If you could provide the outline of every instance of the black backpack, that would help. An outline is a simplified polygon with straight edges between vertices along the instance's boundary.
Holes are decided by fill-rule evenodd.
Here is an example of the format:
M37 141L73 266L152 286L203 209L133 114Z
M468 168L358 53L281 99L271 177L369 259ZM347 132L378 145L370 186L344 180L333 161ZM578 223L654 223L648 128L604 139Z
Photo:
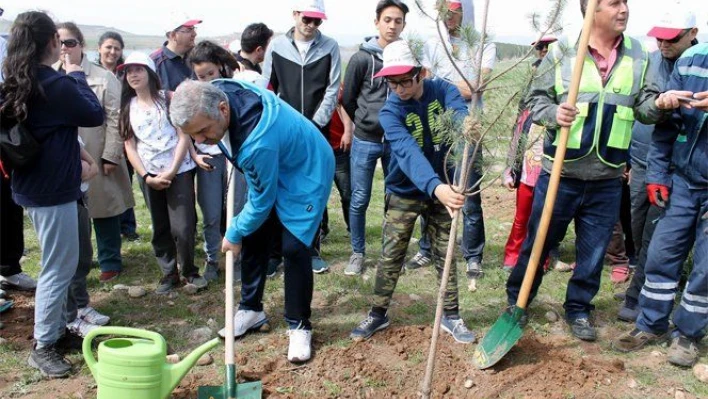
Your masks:
M41 145L23 123L19 123L14 119L4 117L0 115L0 157L6 165L12 168L21 168L30 165L37 157L41 149Z

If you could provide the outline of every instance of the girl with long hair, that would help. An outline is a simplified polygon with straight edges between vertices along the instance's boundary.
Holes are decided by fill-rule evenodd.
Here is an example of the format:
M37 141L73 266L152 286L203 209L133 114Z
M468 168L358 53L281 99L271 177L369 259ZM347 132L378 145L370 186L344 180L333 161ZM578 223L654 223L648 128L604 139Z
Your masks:
M61 353L69 349L80 349L81 340L66 330L67 321L65 311L68 290L79 261L79 248L77 202L82 196L80 188L82 169L77 128L101 126L104 121L104 110L88 84L82 66L67 61L64 66L65 75L56 71L51 67L60 57L61 47L69 44L60 40L55 24L44 12L28 12L18 15L11 28L6 58L3 65L4 82L0 88L0 112L3 124L21 123L39 144L40 150L37 157L27 166L14 168L12 172L12 188L14 201L25 208L33 224L42 251L41 266L35 298L34 336L35 342L28 361L31 366L40 370L42 374L52 378L64 377L71 372L71 365Z
M152 246L163 275L156 290L157 294L167 294L181 283L177 263L181 265L181 272L186 281L200 289L207 287L207 281L199 275L199 271L194 262L195 226L196 222L194 180L195 165L188 152L191 142L188 136L173 127L168 118L169 93L160 89L160 82L155 70L155 64L147 55L134 51L118 69L124 71L122 87L120 123L119 128L121 136L124 140L128 158L138 176L140 186L150 213L153 227Z

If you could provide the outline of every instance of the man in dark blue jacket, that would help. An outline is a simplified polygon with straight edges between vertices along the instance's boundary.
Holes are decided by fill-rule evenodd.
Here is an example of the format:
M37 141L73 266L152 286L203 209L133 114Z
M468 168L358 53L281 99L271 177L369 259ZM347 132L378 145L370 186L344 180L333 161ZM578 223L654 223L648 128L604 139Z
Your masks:
M455 121L460 124L467 113L467 107L458 90L451 84L441 80L425 80L425 71L415 59L406 41L398 41L388 45L383 51L384 66L375 77L386 77L391 94L379 114L380 123L384 129L385 139L390 143L392 156L386 182L385 217L383 235L382 255L377 266L373 305L367 317L350 333L353 340L366 339L389 325L387 311L404 262L407 248L418 217L422 215L428 218L427 231L433 243L433 256L439 279L442 274L451 225L451 212L462 208L465 198L442 181L453 165L445 165L445 156L451 144L435 128L437 116L448 110L453 110ZM457 283L457 271L454 261L446 290L442 330L453 335L456 342L471 343L475 338L459 316L459 307Z
M632 140L630 146L631 168L631 176L629 184L631 203L631 221L635 250L638 257L636 267L630 284L625 293L624 302L618 313L618 318L624 321L635 322L639 313L638 300L645 279L644 268L647 258L647 251L656 226L656 222L661 216L661 208L650 204L646 191L647 155L655 125L648 125L635 121L632 132ZM650 68L647 72L647 79L653 80L660 89L664 89L674 69L676 60L688 49L697 43L696 37L698 30L695 26L695 14L691 11L676 10L670 13L649 32L648 36L655 37L659 49L650 55Z
M178 85L192 76L192 71L187 62L187 55L191 49L195 47L196 31L196 26L202 22L201 20L189 19L173 13L168 18L165 28L165 34L167 39L164 43L162 47L153 52L150 57L155 63L162 89L170 91L175 91Z
M698 360L698 342L706 335L708 321L708 112L708 44L698 44L686 51L678 60L667 87L669 91L658 98L655 104L662 109L677 109L669 120L656 126L648 155L647 191L651 204L664 206L664 213L657 226L647 254L647 262L645 266L646 279L639 298L640 313L634 330L622 335L612 344L615 349L625 352L638 350L647 344L662 341L669 333L672 339L667 358L670 363L688 368ZM694 267L672 319L675 329L670 331L669 319L673 308L683 264L694 245ZM684 106L679 109L679 97L692 98L692 101L682 101Z

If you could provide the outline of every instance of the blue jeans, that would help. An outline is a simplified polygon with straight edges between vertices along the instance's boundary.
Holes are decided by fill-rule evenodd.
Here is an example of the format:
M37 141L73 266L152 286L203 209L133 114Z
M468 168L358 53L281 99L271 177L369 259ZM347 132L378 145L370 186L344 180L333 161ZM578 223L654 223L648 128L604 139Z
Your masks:
M687 182L679 174L674 174L672 180L672 190L664 213L657 225L648 250L645 268L646 279L639 298L640 314L636 323L637 328L643 331L655 333L665 333L669 327L669 318L674 307L674 301L684 263L692 246L694 246L694 265L679 305L673 314L673 322L680 333L692 339L699 340L705 336L708 325L708 220L700 218L708 211L708 189L689 189Z
M34 339L39 343L46 346L54 343L63 336L67 324L66 315L67 294L72 280L75 274L79 260L79 232L77 207L76 200L62 205L43 207L26 207L27 213L33 224L42 251L41 260L41 270L38 277L35 300Z
M568 283L564 307L567 319L571 320L588 316L595 307L590 303L599 290L605 252L610 240L614 227L618 220L622 194L622 182L620 178L594 181L588 181L566 178L561 178L553 212L529 299L529 305L534 298L543 279L543 265L547 259L550 249L556 247L562 239L571 220L575 220L576 240L576 267L572 274ZM548 173L542 172L535 187L532 209L527 235L517 262L507 282L507 292L508 302L511 306L516 303L529 260L542 214L550 177Z
M77 317L78 309L88 306L90 298L87 288L87 276L89 273L92 265L93 251L91 240L91 221L87 207L83 202L77 203L78 223L79 255L79 259L77 268L70 285L68 292L66 310L66 321L73 322ZM118 240L120 243L120 234L118 229ZM116 220L119 226L119 221Z
M196 178L197 188L197 201L201 210L203 218L203 228L204 248L207 263L212 264L217 264L219 260L222 236L221 229L222 213L224 201L224 196L226 192L226 157L222 154L217 155L213 155L210 164L214 166L214 169L208 171L201 168L197 168Z
M466 261L482 262L486 239L481 198L480 193L466 197L462 210L463 214L463 225L462 244L461 246L463 257ZM424 217L421 217L421 238L419 242L420 253L431 259L431 248L429 239L426 233L427 229L427 222ZM477 171L473 170L468 181L470 186L475 183L482 177ZM479 190L477 186L471 190Z
M386 174L390 158L390 146L386 143L378 143L361 140L354 136L351 151L351 202L349 214L349 219L351 234L352 252L364 254L366 245L365 237L366 229L366 214L371 196L373 178L377 161L381 157L384 173Z
M122 215L106 218L99 218L93 219L93 224L96 238L97 252L97 256L100 269L103 272L117 271L118 272L122 271L122 263L121 248L122 244L121 237L121 221Z

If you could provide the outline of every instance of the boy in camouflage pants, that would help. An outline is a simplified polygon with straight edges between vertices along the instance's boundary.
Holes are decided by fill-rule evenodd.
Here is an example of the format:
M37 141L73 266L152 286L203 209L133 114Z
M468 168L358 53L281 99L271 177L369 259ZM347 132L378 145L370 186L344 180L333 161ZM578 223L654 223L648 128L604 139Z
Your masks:
M435 117L447 109L454 109L454 118L460 122L467 114L467 107L457 88L442 80L425 80L425 72L412 54L407 41L398 41L388 45L383 52L384 66L375 77L386 77L391 93L378 116L392 151L386 183L385 214L382 255L377 266L373 305L367 317L349 335L355 340L362 340L389 326L387 311L404 262L407 249L417 218L422 214L428 218L427 232L433 243L434 262L440 279L449 238L452 211L461 209L466 197L453 191L451 187L443 182L441 177L449 172L443 160L450 146L432 127ZM453 336L456 341L464 343L474 342L475 336L466 327L459 314L456 268L453 264L446 291L442 329Z

